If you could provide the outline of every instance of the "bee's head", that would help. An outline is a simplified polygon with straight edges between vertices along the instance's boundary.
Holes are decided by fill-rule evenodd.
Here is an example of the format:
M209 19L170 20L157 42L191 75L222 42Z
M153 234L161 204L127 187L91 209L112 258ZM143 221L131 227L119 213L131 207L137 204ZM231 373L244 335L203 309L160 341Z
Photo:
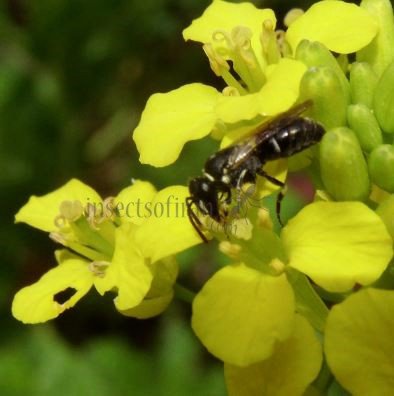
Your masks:
M190 180L189 185L189 191L192 197L199 199L204 197L211 196L214 192L214 187L213 183L209 179L204 176L200 176L202 177L197 177Z
M189 190L191 198L196 205L202 213L210 216L215 219L219 218L219 214L217 198L217 188L214 182L213 182L206 177L202 176L190 180L189 185Z

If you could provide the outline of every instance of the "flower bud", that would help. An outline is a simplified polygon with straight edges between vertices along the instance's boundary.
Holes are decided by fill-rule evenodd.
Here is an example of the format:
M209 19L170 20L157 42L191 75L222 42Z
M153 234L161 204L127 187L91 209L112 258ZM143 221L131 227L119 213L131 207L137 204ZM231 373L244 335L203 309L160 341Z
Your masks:
M380 204L376 210L376 213L381 217L387 228L392 238L394 238L394 195L390 195L390 196L380 203Z
M310 115L316 120L323 124L327 130L336 127L346 125L347 116L346 111L348 103L348 98L343 89L337 74L329 67L312 67L303 75L300 85L300 96L302 100L312 99L314 104Z
M312 42L307 40L303 40L298 46L295 55L296 59L301 61L309 67L319 67L323 66L331 68L337 76L341 84L343 92L347 97L350 101L350 90L349 83L343 71L335 58L332 54L324 45L319 42Z
M394 59L394 48L393 44L394 40L394 22L392 6L390 0L363 0L360 5L363 8L378 22L379 30L373 41L369 45L362 49L357 54L357 61L365 61L372 65L374 71L379 76L383 73L386 68Z
M320 157L321 175L323 183L328 193L336 200L348 201L353 200L363 200L367 198L369 194L370 188L367 165L365 160L359 143L353 131L345 127L341 127L328 131L323 138L320 147Z
M356 62L352 64L350 71L350 84L351 100L353 104L362 104L372 109L373 105L373 98L377 82L377 77L370 64L363 62Z
M380 125L384 132L390 133L394 133L394 63L393 61L387 68L382 75L379 80L376 87L374 98L374 109L376 117Z
M380 129L379 125L375 117L370 109L364 105L360 104L356 104L348 106L348 122L350 127L355 133L359 141L361 147L364 151L369 152L375 148L383 143L382 133Z
M385 144L374 149L371 153L368 162L369 169L371 181L384 190L394 194L394 146Z

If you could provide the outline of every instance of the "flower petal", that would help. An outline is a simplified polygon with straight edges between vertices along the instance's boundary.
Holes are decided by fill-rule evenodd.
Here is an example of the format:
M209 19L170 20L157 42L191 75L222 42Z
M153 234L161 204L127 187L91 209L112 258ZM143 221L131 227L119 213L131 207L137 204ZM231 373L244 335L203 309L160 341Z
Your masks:
M172 300L174 295L173 286L176 280L178 272L178 265L176 261L172 256L167 259L158 261L152 265L154 276L150 289L143 301L137 306L131 309L119 312L123 314L123 315L144 319L150 318L161 314L168 306Z
M112 261L107 269L103 278L97 277L94 282L97 289L101 294L114 288L116 289L118 294L114 301L115 305L118 310L124 310L132 308L138 305L144 298L148 292L152 281L153 275L145 259L138 251L134 242L134 238L135 228L133 224L125 223L116 229L115 244L115 248Z
M257 57L261 57L262 49L260 39L260 35L262 31L263 22L267 20L271 20L273 28L275 28L276 20L274 12L270 9L257 9L253 4L245 2L240 4L235 4L225 1L215 0L205 10L203 14L192 22L192 24L183 31L183 36L185 40L191 40L203 43L210 43L215 44L212 38L213 33L218 30L223 30L230 33L232 29L238 26L248 27L252 31L253 35L251 40L251 44Z
M147 203L152 201L156 193L156 189L151 183L139 180L136 180L132 185L122 190L114 200L114 205L117 210L122 223L129 222L138 225L142 224L148 214L146 207Z
M133 317L140 319L147 319L159 315L164 312L171 302L175 293L171 290L166 294L155 297L149 298L145 298L140 304L135 307L131 309L125 310L120 310L120 313L126 316Z
M67 309L73 307L90 289L93 283L93 274L88 268L88 263L80 259L68 259L42 276L39 281L29 286L22 289L15 295L12 306L12 313L15 318L25 323L41 323L57 317ZM75 289L75 293L63 303L59 303L55 301L55 295L70 288Z
M90 187L76 179L72 179L59 189L40 197L35 196L31 196L27 204L24 205L15 216L15 222L23 222L31 226L47 232L55 231L56 227L54 223L55 218L59 213L59 206L64 201L80 201L84 207L88 203L95 203L97 204L101 202L100 196Z
M317 284L329 291L336 292L344 292L349 290L357 283L364 285L369 284L378 279L385 269L393 255L391 238L382 221L377 214L361 203L355 202L316 202L303 208L284 228L281 237L289 259L289 265L308 275Z
M325 349L328 363L336 378L351 394L360 395L391 395L394 388L394 345L393 341L394 325L394 291L388 291L373 289L364 289L351 296L340 304L334 306L329 315L326 328Z
M276 115L287 110L294 104L298 97L299 93L299 87L301 79L306 70L306 66L301 62L292 59L282 58L278 64L270 65L267 69L267 81L259 92L242 96L223 96L219 99L216 110L218 118L227 123L233 123L245 120L250 120L258 115L271 116Z
M224 362L244 367L265 359L272 355L276 341L283 341L289 337L293 330L294 320L294 298L292 290L285 276L274 277L263 274L242 264L228 266L220 270L206 283L193 302L193 309L192 326L197 336L209 351Z
M301 315L296 315L295 327L292 335L285 341L277 344L274 354L266 360L244 368L233 366L225 363L225 377L228 390L230 396L245 396L264 395L277 396L302 395L308 386L315 378L319 372L322 361L322 349L320 344L316 337L313 329L307 321Z
M369 44L375 36L378 30L378 26L372 17L363 9L353 4L346 3L342 1L320 1L309 8L305 13L292 23L287 31L286 38L290 44L294 53L299 43L304 39L312 41L319 41L332 51L345 54L355 52Z
M140 162L158 167L162 167L173 163L178 157L185 143L189 141L202 138L210 133L217 119L214 109L216 102L221 94L215 89L206 85L196 83L187 85L164 94L160 93L153 94L149 99L142 114L141 120L134 132L134 140L140 154Z
M148 209L150 217L136 230L135 241L145 257L150 257L153 262L177 253L202 242L201 239L191 224L188 218L186 209L185 200L189 193L187 188L183 186L171 186L158 192Z

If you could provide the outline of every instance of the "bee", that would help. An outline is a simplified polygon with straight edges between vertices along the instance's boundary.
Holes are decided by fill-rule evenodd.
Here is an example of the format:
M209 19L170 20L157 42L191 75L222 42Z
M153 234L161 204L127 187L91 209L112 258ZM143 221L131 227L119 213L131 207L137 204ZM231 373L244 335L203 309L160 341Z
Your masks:
M308 100L276 116L259 126L247 136L234 144L219 151L210 156L206 162L203 171L203 175L190 180L189 185L190 196L186 198L187 213L191 223L204 242L209 242L201 230L203 226L197 215L193 210L194 205L201 214L211 217L216 222L226 225L227 211L224 207L230 205L232 198L232 189L236 190L239 196L243 185L247 183L255 184L258 175L281 188L276 204L276 214L281 225L280 210L285 184L265 172L262 168L267 162L291 156L308 148L321 141L325 131L322 125L308 118L300 115L312 106L312 101Z

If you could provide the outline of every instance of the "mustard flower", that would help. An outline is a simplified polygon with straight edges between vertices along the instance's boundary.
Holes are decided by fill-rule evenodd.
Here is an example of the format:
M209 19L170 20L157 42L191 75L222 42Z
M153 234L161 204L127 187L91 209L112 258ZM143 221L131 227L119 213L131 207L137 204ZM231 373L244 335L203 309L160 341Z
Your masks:
M220 0L216 0L182 33L185 39L202 43L212 69L216 75L222 77L226 85L222 93L214 88L200 83L189 84L167 93L153 94L148 101L139 124L134 132L134 139L140 154L140 161L159 167L169 165L177 159L185 142L192 140L199 139L211 133L221 136L231 134L245 133L245 128L250 131L261 122L261 117L274 115L286 110L294 104L298 97L300 81L306 70L305 64L293 58L297 46L303 39L319 41L329 49L341 53L355 52L368 44L376 35L377 25L367 12L353 4L345 3L341 1L316 3L304 14L291 24L287 32L275 32L276 20L273 10L267 9L260 10L250 3L233 4Z
M177 274L177 265L172 256L179 251L199 242L188 223L174 215L171 223L165 222L158 225L157 218L161 217L164 210L175 212L179 210L178 204L183 201L187 192L184 187L173 187L157 192L150 183L139 181L121 191L117 197L102 200L98 194L88 186L77 180L73 179L57 190L42 197L31 197L29 201L16 215L16 221L25 223L49 233L52 239L67 248L56 252L57 266L46 273L38 282L19 291L14 298L12 309L14 317L26 323L36 323L55 318L67 309L72 307L94 286L101 295L109 291L116 293L114 304L122 314L139 317L148 317L160 313L167 307L173 296L173 287ZM71 289L72 294L63 301L57 301L60 293ZM168 244L159 245L152 237ZM172 244L171 238L177 239L177 244Z
M394 322L392 313L394 305L394 291L369 288L358 292L333 308L328 316L325 341L324 345L328 363L338 381L349 391L353 394L365 395L380 394L390 394L394 388L394 379L392 374L394 370L393 345L392 337L394 328Z
M279 238L270 230L257 225L252 241L236 241L237 249L225 242L222 251L243 262L228 266L218 271L204 286L194 301L192 326L200 339L211 352L227 363L239 366L246 366L262 361L272 355L275 343L285 341L293 331L295 312L301 312L318 330L323 331L326 311L314 312L313 307L316 301L312 294L301 302L300 297L305 291L294 277L293 270L303 273L327 291L340 293L349 292L356 284L369 285L376 281L383 273L393 255L391 238L378 215L361 203L317 202L305 207L285 226ZM242 323L242 327L235 324Z
M156 93L150 97L133 135L142 162L161 168L175 162L186 142L210 136L218 141L218 147L225 147L249 134L266 120L305 100L313 100L313 106L308 115L323 125L326 131L320 145L289 159L289 170L309 167L317 187L314 202L305 206L278 232L260 199L278 189L265 180L259 180L251 195L245 187L238 205L231 208L228 229L203 216L202 221L210 235L219 241L219 249L231 259L231 263L218 270L202 287L193 300L192 328L204 346L223 363L229 395L301 395L309 389L324 393L332 383L358 394L386 394L393 387L390 375L393 362L386 355L393 325L387 317L392 299L391 291L376 290L368 286L394 288L391 263L393 256L394 208L392 175L394 154L392 149L394 86L394 26L392 6L388 0L363 0L359 6L341 1L320 1L305 11L293 10L286 17L287 31L276 31L276 17L271 9L258 9L250 3L236 4L214 0L201 16L182 32L185 39L201 43L212 70L226 84L222 91L200 83L188 84L167 93ZM185 186L171 186L157 193L149 183L139 182L125 189L115 198L103 201L93 190L77 181L72 181L62 189L41 198L32 198L15 218L51 233L52 238L67 248L56 255L59 264L33 285L21 290L15 297L13 311L16 317L27 322L38 322L52 318L73 305L93 286L102 294L109 291L116 292L115 306L122 313L142 318L161 313L171 300L176 276L175 254L202 242L183 211L182 215L170 211L164 216L152 215L152 207L164 211L163 203L183 202L189 193ZM94 203L109 203L118 210L98 219L93 215L83 215L87 198ZM265 172L284 181L288 169L287 160L267 164ZM151 205L131 208L132 218L120 216L121 203L138 201L140 197ZM76 289L75 294L63 303L56 302L56 294L68 288ZM356 61L349 65L349 53L356 53ZM330 311L324 301L338 304ZM377 332L380 343L368 335Z
M366 205L372 187L367 162L363 150L373 151L382 144L381 125L390 133L389 100L377 100L378 70L390 64L391 25L386 36L382 28L391 23L387 15L387 3L383 7L364 0L360 7L340 1L320 1L305 12L293 11L286 16L287 32L276 31L276 18L271 9L259 10L249 3L234 4L216 0L182 33L185 39L201 43L214 73L223 79L225 86L221 93L212 87L197 83L186 85L168 93L155 94L150 97L134 134L141 162L159 167L168 165L177 159L185 142L209 136L221 140L220 147L225 147L248 134L268 117L285 111L298 101L312 99L314 104L310 115L328 130L319 149L312 153L319 158L321 184L325 191L317 191L315 203L308 205L290 220L279 236L273 231L271 220L264 210L249 209L241 228L240 218L232 222L238 231L230 230L230 241L223 241L223 234L212 232L221 242L219 248L235 262L216 272L194 299L192 327L206 348L225 363L225 372L229 395L260 395L263 389L270 390L268 394L302 394L318 374L322 363L322 349L312 329L324 332L328 310L308 278L329 296L342 298L356 287L371 285L381 277L393 256L392 239L386 227L388 213L392 213L392 205L377 214ZM373 163L377 179L386 181L391 168L387 166L387 162ZM311 165L313 161L302 154L289 162L293 170ZM384 95L390 95L392 73L387 70L381 83ZM356 52L359 62L352 65L350 81L347 77L348 61L346 55ZM284 180L287 169L281 164L271 174ZM261 196L270 194L266 184L258 188ZM294 372L284 380L286 369ZM368 110L375 106L376 117ZM337 60L330 51L340 54ZM308 362L302 368L298 361ZM277 374L277 365L284 369Z

